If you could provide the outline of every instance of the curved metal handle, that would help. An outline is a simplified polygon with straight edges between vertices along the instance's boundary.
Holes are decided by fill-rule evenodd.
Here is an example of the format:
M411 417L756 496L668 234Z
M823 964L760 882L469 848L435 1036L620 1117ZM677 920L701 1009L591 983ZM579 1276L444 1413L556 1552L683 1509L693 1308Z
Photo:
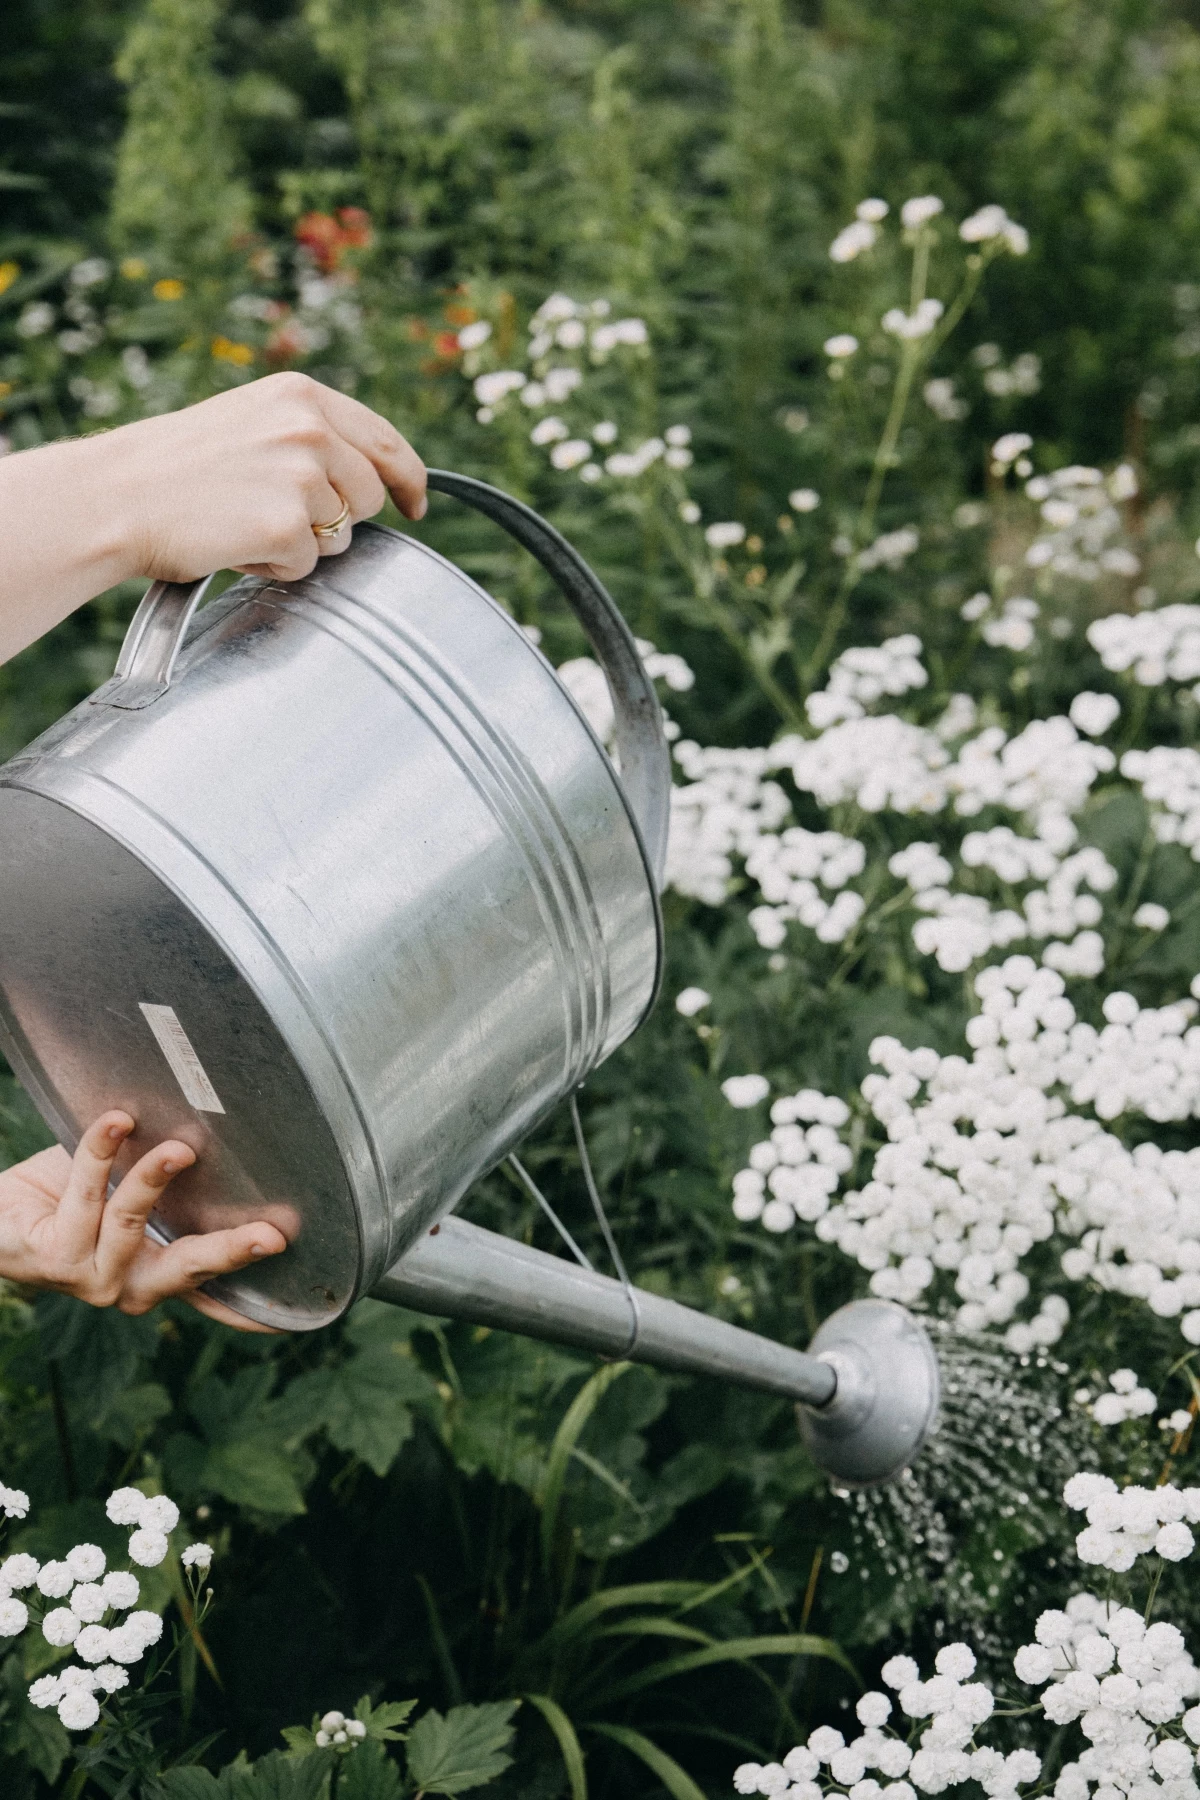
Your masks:
M188 626L215 575L210 574L191 583L154 582L144 595L127 630L112 678L91 696L92 702L125 710L141 710L166 693Z
M528 506L484 482L449 471L429 469L428 487L453 497L491 518L534 555L554 580L583 627L605 675L614 704L616 741L622 783L640 831L657 887L663 886L671 791L670 761L657 695L641 661L627 623L598 577L562 535ZM189 625L212 580L211 575L189 584L155 582L144 596L127 631L113 676L91 697L94 703L126 710L142 710L166 693Z
M608 683L614 706L616 743L622 783L639 826L658 888L663 886L669 821L671 782L670 759L657 695L639 656L629 627L606 588L580 555L556 529L524 503L482 481L446 470L428 469L428 487L456 498L497 522L541 563L555 582L586 633Z

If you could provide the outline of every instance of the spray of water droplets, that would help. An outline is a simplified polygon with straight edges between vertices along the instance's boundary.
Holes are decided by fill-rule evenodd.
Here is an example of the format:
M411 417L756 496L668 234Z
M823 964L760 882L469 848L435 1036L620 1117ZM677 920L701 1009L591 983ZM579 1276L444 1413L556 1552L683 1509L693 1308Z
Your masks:
M915 1605L936 1589L945 1621L969 1627L982 1648L989 1647L990 1623L1002 1590L1008 1606L1014 1598L1013 1558L1046 1535L1060 1536L1062 1482L1085 1461L1088 1421L1064 1407L1060 1387L1068 1369L1042 1353L1018 1358L989 1340L966 1336L934 1321L926 1321L937 1346L942 1378L941 1406L935 1430L914 1465L894 1481L866 1492L846 1493L860 1573L865 1581L879 1571Z

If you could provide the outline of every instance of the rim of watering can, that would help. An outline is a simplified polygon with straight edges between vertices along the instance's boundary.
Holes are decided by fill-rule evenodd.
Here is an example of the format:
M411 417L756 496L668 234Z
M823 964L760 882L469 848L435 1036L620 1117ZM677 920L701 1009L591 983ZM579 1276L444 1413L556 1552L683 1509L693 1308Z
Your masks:
M428 544L390 526L373 521L363 521L354 527L354 533L367 530L395 538L424 552L471 586L506 623L527 651L542 662L600 754L608 770L634 838L650 897L655 931L655 970L646 1004L621 1043L627 1042L646 1020L661 995L665 972L665 928L655 868L633 805L610 754L576 699L559 676L556 668L505 607L459 565Z

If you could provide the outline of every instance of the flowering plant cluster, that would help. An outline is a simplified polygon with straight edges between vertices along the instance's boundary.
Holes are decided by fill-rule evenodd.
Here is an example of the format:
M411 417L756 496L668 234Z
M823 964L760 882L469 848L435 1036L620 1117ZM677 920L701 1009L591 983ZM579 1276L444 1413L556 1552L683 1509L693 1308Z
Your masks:
M822 1725L777 1764L744 1763L734 1774L736 1792L809 1800L837 1792L855 1800L910 1800L970 1785L996 1800L1011 1800L1023 1791L1052 1792L1056 1800L1196 1800L1200 1733L1200 1673L1177 1626L1164 1620L1151 1622L1162 1562L1179 1563L1192 1553L1196 1541L1184 1520L1200 1520L1200 1491L1163 1484L1153 1490L1132 1483L1121 1489L1106 1475L1081 1471L1067 1482L1062 1499L1068 1510L1085 1510L1089 1523L1075 1539L1079 1560L1123 1575L1141 1555L1159 1559L1144 1609L1138 1610L1113 1595L1080 1591L1038 1616L1033 1641L1018 1648L1011 1664L1022 1689L1042 1689L1031 1702L1027 1692L1006 1694L976 1679L976 1654L964 1643L948 1644L936 1654L933 1674L924 1681L912 1656L896 1655L882 1665L882 1680L896 1695L868 1691L856 1704L862 1734L847 1743L841 1731ZM993 1721L1039 1717L1054 1731L1043 1736L1041 1752L1023 1745L1007 1752L980 1740ZM1060 1749L1062 1731L1075 1725L1086 1745L1074 1754ZM912 1723L905 1734L889 1722L897 1712Z
M34 1626L51 1652L72 1652L79 1660L36 1678L28 1690L34 1707L55 1710L62 1725L71 1731L90 1731L100 1722L102 1700L129 1687L130 1672L163 1637L163 1620L158 1612L138 1607L141 1585L133 1571L109 1567L105 1551L95 1543L76 1544L62 1559L43 1561L19 1550L0 1561L0 1639L15 1640ZM110 1494L106 1509L111 1523L129 1529L128 1559L142 1569L158 1568L170 1554L169 1537L179 1524L179 1507L164 1494L151 1495L127 1486ZM213 1551L205 1542L185 1547L180 1559L198 1623L206 1606L198 1590L211 1565ZM7 1518L24 1519L30 1507L27 1494L0 1486L0 1508Z

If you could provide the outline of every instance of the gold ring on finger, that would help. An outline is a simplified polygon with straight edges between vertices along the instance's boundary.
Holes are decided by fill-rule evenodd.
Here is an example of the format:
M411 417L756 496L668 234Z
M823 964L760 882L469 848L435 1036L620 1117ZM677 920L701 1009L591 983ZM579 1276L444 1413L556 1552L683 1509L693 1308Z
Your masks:
M350 520L351 509L348 501L343 500L342 508L335 519L327 523L312 525L312 530L317 539L329 539L337 537Z

